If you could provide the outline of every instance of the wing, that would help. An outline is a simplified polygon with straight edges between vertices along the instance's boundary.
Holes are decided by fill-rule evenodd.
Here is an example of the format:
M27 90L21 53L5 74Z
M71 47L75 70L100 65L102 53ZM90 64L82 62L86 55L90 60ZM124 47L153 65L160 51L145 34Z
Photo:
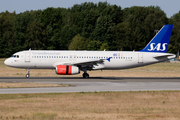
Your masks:
M110 63L110 59L113 57L110 57L106 59L96 59L84 61L73 62L69 63L71 62L58 62L53 64L54 68L55 67L58 65L66 65L77 66L81 69L87 68L86 69L90 70L94 68L98 69L96 68L100 69L98 68L102 68L105 66L102 66L105 61L108 60Z

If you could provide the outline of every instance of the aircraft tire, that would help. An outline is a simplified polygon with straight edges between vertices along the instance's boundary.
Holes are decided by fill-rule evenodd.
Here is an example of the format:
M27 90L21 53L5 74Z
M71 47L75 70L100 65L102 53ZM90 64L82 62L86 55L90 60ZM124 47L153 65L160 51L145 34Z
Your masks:
M26 74L26 78L29 78L29 74Z
M89 74L87 73L83 73L83 78L89 78Z

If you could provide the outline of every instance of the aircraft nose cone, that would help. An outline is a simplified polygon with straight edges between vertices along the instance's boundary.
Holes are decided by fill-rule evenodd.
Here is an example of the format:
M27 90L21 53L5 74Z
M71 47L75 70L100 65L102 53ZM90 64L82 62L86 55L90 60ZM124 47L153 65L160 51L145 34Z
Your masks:
M4 62L5 66L7 63L7 58Z
M10 64L8 59L7 58L4 62L5 65L9 66Z

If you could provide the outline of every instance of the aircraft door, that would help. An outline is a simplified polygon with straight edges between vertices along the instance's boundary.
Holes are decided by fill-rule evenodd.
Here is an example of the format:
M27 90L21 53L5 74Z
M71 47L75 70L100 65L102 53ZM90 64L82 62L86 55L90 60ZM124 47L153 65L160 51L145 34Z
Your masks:
M138 55L138 63L143 63L143 55L144 54L140 53Z
M30 52L25 52L25 62L30 62Z

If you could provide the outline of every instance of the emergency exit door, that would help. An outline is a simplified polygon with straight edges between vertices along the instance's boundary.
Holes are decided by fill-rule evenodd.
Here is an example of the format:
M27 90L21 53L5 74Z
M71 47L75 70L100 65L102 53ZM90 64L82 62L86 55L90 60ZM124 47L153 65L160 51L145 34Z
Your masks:
M31 53L27 52L25 54L25 62L30 62L30 54Z
M138 55L138 63L143 63L143 55L144 54L140 53Z

